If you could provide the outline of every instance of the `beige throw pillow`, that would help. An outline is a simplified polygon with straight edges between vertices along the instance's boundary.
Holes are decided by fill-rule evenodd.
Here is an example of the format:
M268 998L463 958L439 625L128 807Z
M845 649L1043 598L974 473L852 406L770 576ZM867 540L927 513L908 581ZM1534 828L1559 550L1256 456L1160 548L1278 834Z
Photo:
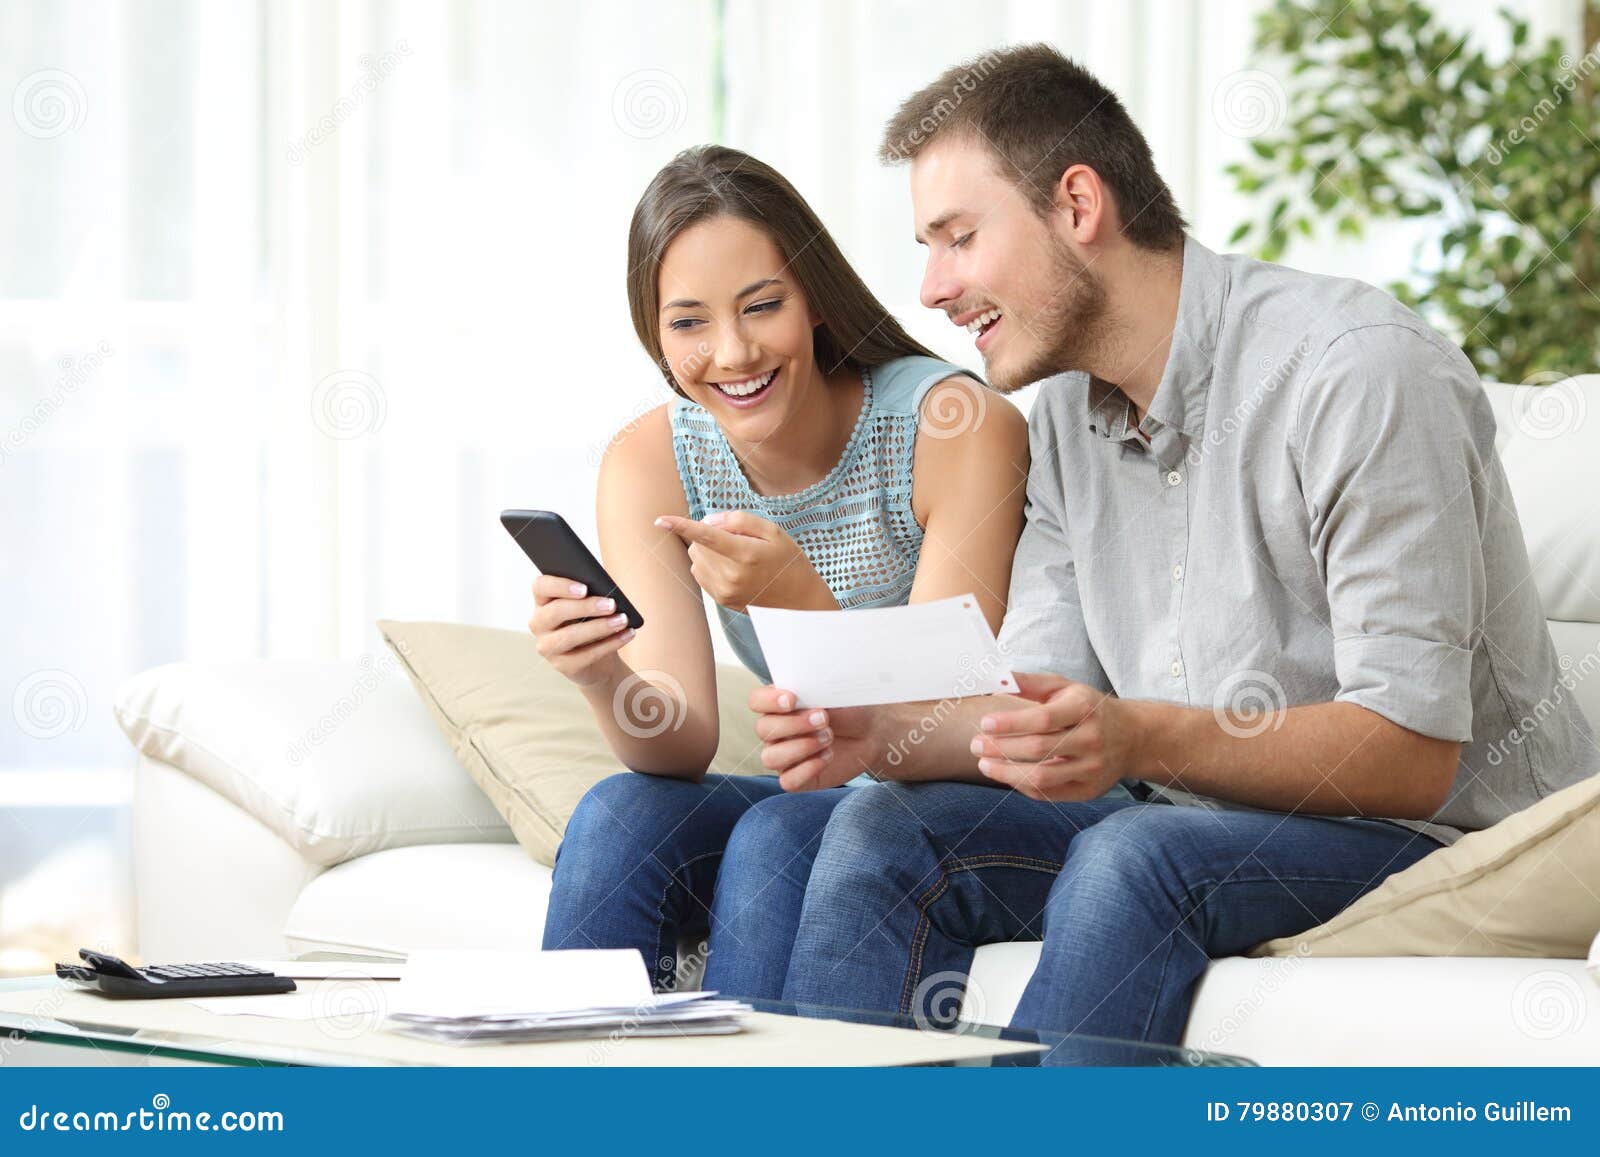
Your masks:
M1251 951L1256 956L1483 956L1583 958L1600 927L1600 777L1593 777L1556 793L1487 829L1467 835L1391 877L1333 919L1298 936L1268 941Z
M608 747L581 692L542 658L530 633L448 623L379 621L377 625L463 765L507 822L519 843L538 861L552 865L567 822L585 792L598 781L624 770ZM711 771L732 774L763 774L753 716L745 702L758 680L742 667L718 664L717 673L721 739ZM629 715L646 727L671 727L676 704L647 697L632 702Z

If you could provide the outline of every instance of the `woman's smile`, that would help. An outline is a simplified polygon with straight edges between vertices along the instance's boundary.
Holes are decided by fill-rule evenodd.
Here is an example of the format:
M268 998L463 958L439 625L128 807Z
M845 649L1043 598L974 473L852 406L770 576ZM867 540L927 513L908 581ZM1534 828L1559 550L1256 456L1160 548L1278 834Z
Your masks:
M773 388L780 374L781 367L776 367L763 373L740 379L718 382L708 382L728 405L742 409L747 409L758 405L773 393Z

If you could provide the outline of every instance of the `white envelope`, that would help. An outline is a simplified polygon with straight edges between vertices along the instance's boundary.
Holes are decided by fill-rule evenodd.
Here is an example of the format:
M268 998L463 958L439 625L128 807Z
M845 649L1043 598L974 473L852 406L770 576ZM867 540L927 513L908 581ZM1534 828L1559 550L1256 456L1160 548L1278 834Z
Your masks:
M835 611L803 611L750 606L748 610L775 686L795 692L799 707L840 707L944 699L1018 691L1015 679L975 598L971 594L906 606Z

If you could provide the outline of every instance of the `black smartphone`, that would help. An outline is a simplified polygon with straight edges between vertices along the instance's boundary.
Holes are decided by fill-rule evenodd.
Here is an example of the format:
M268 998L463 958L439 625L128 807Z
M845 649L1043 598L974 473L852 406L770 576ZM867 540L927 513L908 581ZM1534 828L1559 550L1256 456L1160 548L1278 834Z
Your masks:
M589 596L611 597L615 602L617 611L626 615L629 626L637 631L643 624L642 616L582 540L560 515L550 511L513 509L501 511L500 521L541 573L568 578L586 585Z

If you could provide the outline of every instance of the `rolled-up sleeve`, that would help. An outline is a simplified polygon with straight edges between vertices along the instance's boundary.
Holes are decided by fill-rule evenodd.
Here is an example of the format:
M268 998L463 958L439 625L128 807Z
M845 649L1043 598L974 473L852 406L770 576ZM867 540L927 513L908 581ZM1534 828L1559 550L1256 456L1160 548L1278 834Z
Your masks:
M1026 490L1026 521L1014 557L1007 607L998 641L1013 670L1055 673L1108 691L1113 690L1089 639L1072 555L1065 533L1065 490L1060 467L1061 443L1052 430L1053 408L1042 397L1034 408L1029 424L1031 463Z
M1359 704L1406 728L1433 737L1464 742L1473 738L1472 657L1484 617L1485 571L1482 534L1483 464L1457 379L1462 369L1428 339L1399 325L1383 325L1354 330L1335 341L1306 380L1295 423L1295 448L1308 510L1312 549L1325 578L1339 700Z

